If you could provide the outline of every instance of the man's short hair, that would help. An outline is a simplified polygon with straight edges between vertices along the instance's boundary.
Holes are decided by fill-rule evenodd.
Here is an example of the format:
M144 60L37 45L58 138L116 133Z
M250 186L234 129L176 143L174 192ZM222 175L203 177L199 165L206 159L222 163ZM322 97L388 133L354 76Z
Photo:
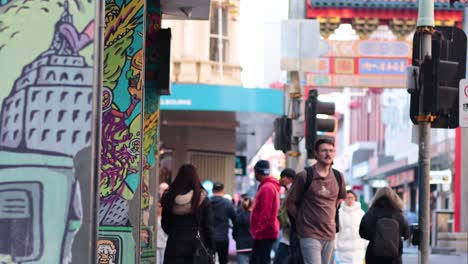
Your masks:
M320 145L324 144L328 144L334 146L335 146L335 144L334 140L327 138L320 138L322 139L318 139L315 143L315 151L318 151L320 146Z
M223 183L219 182L215 182L213 185L213 192L220 192L224 190L224 186Z
M285 168L281 173L280 176L281 178L286 177L292 179L294 179L296 175L296 173L293 169L289 168Z

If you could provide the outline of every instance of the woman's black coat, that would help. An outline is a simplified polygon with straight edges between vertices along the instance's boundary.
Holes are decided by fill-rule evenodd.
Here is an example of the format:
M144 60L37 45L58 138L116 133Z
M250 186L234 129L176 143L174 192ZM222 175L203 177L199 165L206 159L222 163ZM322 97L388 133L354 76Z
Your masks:
M246 210L242 208L237 208L236 216L233 228L233 234L232 232L233 237L236 242L236 246L237 250L252 249L253 243L253 239L250 230L250 215L251 215L250 211Z
M163 203L161 223L164 232L168 234L168 238L165 252L164 263L173 264L180 264L192 263L194 252L198 244L195 238L199 225L201 235L205 245L211 252L215 252L215 244L213 238L213 218L209 199L207 197L204 191L201 198L202 201L199 206L198 213L198 221L193 213L191 213L190 205L185 209L176 211L165 208Z
M370 241L366 253L366 264L402 264L403 243L400 239L399 257L395 258L386 258L378 257L373 254L372 250L374 243L374 238L375 228L377 220L385 215L391 215L393 219L397 220L399 224L400 230L400 237L402 237L406 240L409 236L408 224L406 220L401 211L393 209L390 205L389 200L383 199L385 200L380 202L378 207L371 207L361 220L359 232L361 237Z

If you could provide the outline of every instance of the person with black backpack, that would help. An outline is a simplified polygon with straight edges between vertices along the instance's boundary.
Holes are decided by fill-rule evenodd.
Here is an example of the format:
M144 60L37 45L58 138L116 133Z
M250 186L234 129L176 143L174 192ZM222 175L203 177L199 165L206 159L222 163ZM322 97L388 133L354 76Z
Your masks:
M343 174L332 168L335 151L334 141L327 139L319 139L315 145L315 157L317 162L314 166L305 168L305 170L296 175L292 186L286 201L287 210L290 217L292 229L291 239L293 239L293 234L298 236L301 251L304 264L329 264L332 258L335 245L335 235L337 231L337 227L336 223L338 219L337 210L339 204L346 196L346 190ZM291 252L291 257L294 258L301 253ZM293 245L294 240L291 240L291 245Z
M389 187L385 187L378 190L374 197L370 208L366 213L361 221L359 232L361 237L370 241L366 253L366 264L402 264L403 243L402 238L406 240L409 236L409 231L408 224L402 212L403 204L399 196Z

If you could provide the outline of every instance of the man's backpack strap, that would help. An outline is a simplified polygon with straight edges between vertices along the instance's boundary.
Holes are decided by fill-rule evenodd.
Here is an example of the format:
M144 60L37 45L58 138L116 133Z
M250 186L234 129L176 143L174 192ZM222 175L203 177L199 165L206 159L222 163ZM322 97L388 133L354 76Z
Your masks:
M336 180L337 181L339 190L338 197L342 197L343 194L341 193L342 191L342 180L341 173L337 170L332 168L333 172L335 176Z
M306 192L307 192L311 185L313 177L313 172L312 167L305 167L306 175L306 180L303 191L300 195L299 199L297 199L297 206L300 206L304 198Z
M301 195L297 201L297 204L300 204L302 201L312 182L313 176L313 167L311 166L307 167L305 167L306 175L306 180L303 191L301 194ZM341 197L342 195L341 191L342 181L341 173L337 170L333 168L332 168L334 175L338 184L339 192L338 197Z
M341 189L342 183L342 178L340 172L337 170L332 168L334 174L337 182L338 184L338 191L339 189L338 195L338 199L336 200L340 199L341 196L342 198L342 187ZM340 229L339 224L339 207L336 208L335 217L335 221L336 233L338 233Z

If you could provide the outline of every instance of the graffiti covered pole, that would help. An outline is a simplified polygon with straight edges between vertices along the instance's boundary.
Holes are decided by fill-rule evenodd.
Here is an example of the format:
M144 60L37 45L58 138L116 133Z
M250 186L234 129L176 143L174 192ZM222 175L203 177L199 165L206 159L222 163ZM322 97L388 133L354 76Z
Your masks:
M91 238L89 242L91 249L91 254L90 258L94 263L97 259L97 246L99 226L99 205L100 201L99 192L99 174L100 164L101 120L102 111L101 110L102 92L104 61L103 57L104 53L104 43L105 21L104 17L105 1L96 1L95 4L95 25L95 30L94 63L94 77L93 90L94 90L92 102L93 116L92 126L93 142L91 145L91 150L92 164L90 176L92 178L90 182L92 183L89 189L91 191L90 196L93 199L92 206L93 217L89 224L92 231Z
M430 153L431 123L434 119L434 115L427 114L423 111L424 103L424 95L425 91L424 82L422 87L419 99L419 114L418 118L419 124L419 168L420 172L419 191L420 202L419 215L420 236L419 253L419 264L428 264L430 251L430 197ZM432 32L434 32L434 0L420 0L419 3L417 29L422 35L420 45L420 49L421 53L419 57L423 63L426 58L431 58L432 54Z

